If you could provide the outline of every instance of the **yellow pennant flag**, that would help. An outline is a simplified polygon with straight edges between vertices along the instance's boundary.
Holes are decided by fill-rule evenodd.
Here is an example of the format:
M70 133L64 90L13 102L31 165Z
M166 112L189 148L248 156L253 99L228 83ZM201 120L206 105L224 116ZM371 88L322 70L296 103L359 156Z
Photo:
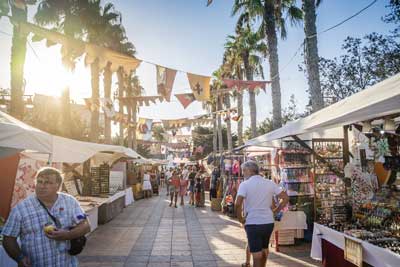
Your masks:
M196 100L201 101L206 101L210 100L210 83L211 77L207 76L203 76L190 73L187 73L187 75L189 82L191 88L196 99Z

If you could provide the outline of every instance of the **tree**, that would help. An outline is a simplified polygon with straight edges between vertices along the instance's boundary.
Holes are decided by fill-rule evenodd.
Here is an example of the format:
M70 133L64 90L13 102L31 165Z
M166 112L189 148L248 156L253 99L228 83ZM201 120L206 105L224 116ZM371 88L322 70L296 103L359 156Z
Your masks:
M342 48L344 54L338 58L328 59L320 58L321 82L321 87L323 95L327 104L331 104L347 97L374 84L400 72L400 44L398 40L395 36L386 36L376 33L371 33L362 38L347 37L344 41ZM305 71L304 67L300 65L300 70Z
M398 36L399 33L400 35L400 26L399 28L400 20L400 0L390 0L388 5L385 7L388 7L390 9L390 13L386 15L383 17L383 21L387 23L392 23L396 24L396 27L394 31L394 34Z
M259 76L264 79L262 64L262 60L261 56L266 56L267 52L267 47L260 33L255 33L250 29L251 28L247 26L237 29L237 35L233 36L229 35L225 46L229 53L238 55L240 56L244 71L246 75L246 79L250 81L253 80L254 76ZM255 93L253 90L249 90L249 103L251 124L251 128L253 132L254 138L256 135L256 123L257 117L256 108ZM236 64L240 64L236 59ZM240 74L238 71L238 77Z
M102 8L100 0L89 1L87 9L84 12L83 22L86 29L86 38L88 42L105 47L110 46L114 38L114 32L116 28L115 26L121 24L121 14L115 10L113 4L109 3L105 4ZM99 103L100 93L99 83L100 73L99 59L97 57L91 64L91 71L92 103ZM99 127L99 108L92 109L91 120L90 137L91 141L96 142L98 141Z
M223 62L221 67L223 72L224 77L241 80L243 80L244 72L243 61L240 52L236 50L236 42L233 40L226 42L225 46L225 50L223 58ZM234 92L233 97L236 98L237 102L238 116L243 117L243 94L240 90L236 92ZM238 137L238 141L239 145L243 145L243 119L238 121L237 129Z
M316 7L320 4L321 0L303 0L303 4L302 8L304 12L304 21L305 43L305 58L310 96L312 100L312 111L314 112L319 110L324 107L324 102L323 97L321 92L321 88L319 70L319 61L317 41L316 20Z
M286 108L284 108L282 112L282 116L283 124L285 124L291 121L293 121L305 116L309 114L302 114L298 112L297 104L294 95L291 95L290 98L289 103ZM273 127L273 123L271 117L267 117L267 118L262 121L262 122L258 124L257 129L257 133L258 135L262 135L270 132L274 130ZM251 129L247 128L245 132L245 136L247 140L252 138L251 135Z
M24 103L23 99L24 87L24 67L26 51L27 34L20 31L19 28L18 23L27 21L27 5L35 4L36 1L31 0L20 3L13 2L5 0L0 0L0 18L3 16L7 16L11 10L11 17L10 19L13 23L13 29L12 42L10 66L11 69L10 74L11 99L10 110L11 115L19 119L23 119L24 113Z
M295 6L295 0L235 0L232 13L234 15L241 13L245 19L244 21L252 21L253 23L257 23L262 20L259 30L262 36L266 37L269 57L270 75L272 91L273 121L273 125L275 129L281 127L282 123L281 104L281 94L279 72L279 63L277 42L278 43L276 30L280 30L281 38L285 38L287 33L285 23L287 18L293 24L298 23L302 18L302 11Z
M160 142L165 142L167 141L165 137L164 138L165 131L164 127L162 125L158 124L152 126L152 131L154 139Z

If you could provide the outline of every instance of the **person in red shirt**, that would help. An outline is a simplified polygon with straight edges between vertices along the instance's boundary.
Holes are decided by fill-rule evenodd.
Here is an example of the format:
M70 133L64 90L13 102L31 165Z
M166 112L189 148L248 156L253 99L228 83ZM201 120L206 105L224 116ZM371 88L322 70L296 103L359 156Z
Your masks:
M175 200L175 208L177 208L177 199L180 188L180 179L177 171L174 171L171 178L170 182L170 186L169 188L170 192L170 196L171 202L169 206L172 207L173 203L173 200Z

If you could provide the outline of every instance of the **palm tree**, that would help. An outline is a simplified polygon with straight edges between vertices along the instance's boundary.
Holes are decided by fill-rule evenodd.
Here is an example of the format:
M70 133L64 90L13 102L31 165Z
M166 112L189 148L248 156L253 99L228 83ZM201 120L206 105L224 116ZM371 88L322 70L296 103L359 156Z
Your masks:
M246 77L246 79L250 81L253 80L254 76L259 76L264 79L262 64L262 58L260 57L265 57L267 54L267 47L260 33L254 33L249 27L245 27L237 30L238 34L235 36L229 36L225 46L228 50L231 49L231 53L239 55L242 63L243 61L243 66ZM256 111L255 90L249 90L249 102L252 134L255 138L257 134L257 116ZM239 65L240 61L237 61Z
M137 149L137 140L136 136L137 122L137 114L139 110L138 104L134 101L133 100L132 105L127 105L128 117L129 124L128 127L128 147L129 147L135 150ZM135 73L133 70L127 77L127 83L126 81L127 86L126 88L127 96L139 96L144 94L144 88L141 86L139 78ZM131 121L133 124L133 126L131 126Z
M85 11L83 21L86 31L86 38L88 42L93 43L97 45L106 47L109 46L112 41L114 36L113 32L116 28L115 25L121 25L121 14L115 11L114 4L108 3L102 8L100 0L94 0L89 2L88 7ZM99 59L95 59L91 64L91 71L92 103L99 103L100 93L99 85L100 73ZM89 137L91 141L96 142L98 141L99 131L99 108L92 109L90 133Z
M310 90L310 97L312 105L312 111L315 112L323 108L324 102L321 90L319 71L319 61L317 41L316 22L316 7L320 4L322 0L303 0L302 8L304 12L304 30L306 38L305 39L305 61L307 70L307 74L308 82Z
M117 47L113 49L117 50L116 51L123 53L127 55L133 56L136 52L134 45L130 42L128 41L126 37L121 41L117 42L116 41ZM121 67L117 70L118 88L118 94L119 98L124 96L124 92L126 89L125 77L126 75L123 68ZM122 123L119 123L119 127L120 145L124 145L124 127ZM119 112L122 117L124 113L124 106L122 102L123 101L119 101Z
M3 16L8 16L11 9L11 19L13 23L13 30L11 54L10 66L11 70L10 73L11 100L10 111L11 115L20 119L23 119L24 111L23 90L24 92L24 67L26 51L27 34L19 31L18 23L27 21L27 5L35 4L36 1L32 0L26 1L20 6L7 0L0 0L0 18Z
M107 34L108 38L106 46L114 50L118 50L123 42L127 41L126 40L125 30L121 24L117 24L115 25L110 25L107 30ZM109 62L103 71L103 75L104 97L107 99L111 99L112 75L111 66ZM105 143L111 144L112 140L111 139L111 118L108 117L106 113L104 113L104 129Z
M236 47L234 42L227 42L225 45L225 51L223 59L223 67L222 65L224 75L228 78L243 80L243 62L239 52L236 51ZM235 91L233 95L237 100L238 116L243 117L243 93L239 89L236 93ZM239 146L243 144L243 119L240 119L237 124L238 142Z
M295 6L295 0L235 0L233 7L232 14L234 15L241 13L245 20L249 21L258 22L261 18L262 22L259 31L266 38L269 56L270 76L272 84L273 125L275 129L282 126L281 101L281 94L279 72L279 63L277 43L277 30L280 30L281 38L285 38L287 33L285 23L285 19L289 19L292 24L297 23L302 19L302 11Z
M216 88L219 89L223 89L222 82L220 81L224 78L228 78L228 74L226 73L225 72L224 65L222 65L218 70L213 73L213 74L217 79L215 83ZM232 137L231 122L230 118L226 120L227 130L227 139L228 151L232 151L233 148ZM230 106L230 95L228 94L223 94L221 95L217 95L218 100L218 104L219 104L221 109L223 109L223 105L225 105L229 110Z

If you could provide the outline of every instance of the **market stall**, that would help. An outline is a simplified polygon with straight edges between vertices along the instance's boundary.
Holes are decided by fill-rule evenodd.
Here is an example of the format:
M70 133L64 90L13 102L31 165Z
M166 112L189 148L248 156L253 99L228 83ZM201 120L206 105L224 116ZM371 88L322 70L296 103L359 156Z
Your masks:
M400 261L400 125L400 73L388 79L313 114L307 117L288 124L281 128L268 134L249 141L247 145L268 145L278 139L291 138L312 155L312 174L314 186L314 230L311 256L322 261L325 266L398 266ZM323 139L314 137L310 139L301 138L306 134L312 134L316 131L330 129L341 126L343 135L339 138L333 135Z

